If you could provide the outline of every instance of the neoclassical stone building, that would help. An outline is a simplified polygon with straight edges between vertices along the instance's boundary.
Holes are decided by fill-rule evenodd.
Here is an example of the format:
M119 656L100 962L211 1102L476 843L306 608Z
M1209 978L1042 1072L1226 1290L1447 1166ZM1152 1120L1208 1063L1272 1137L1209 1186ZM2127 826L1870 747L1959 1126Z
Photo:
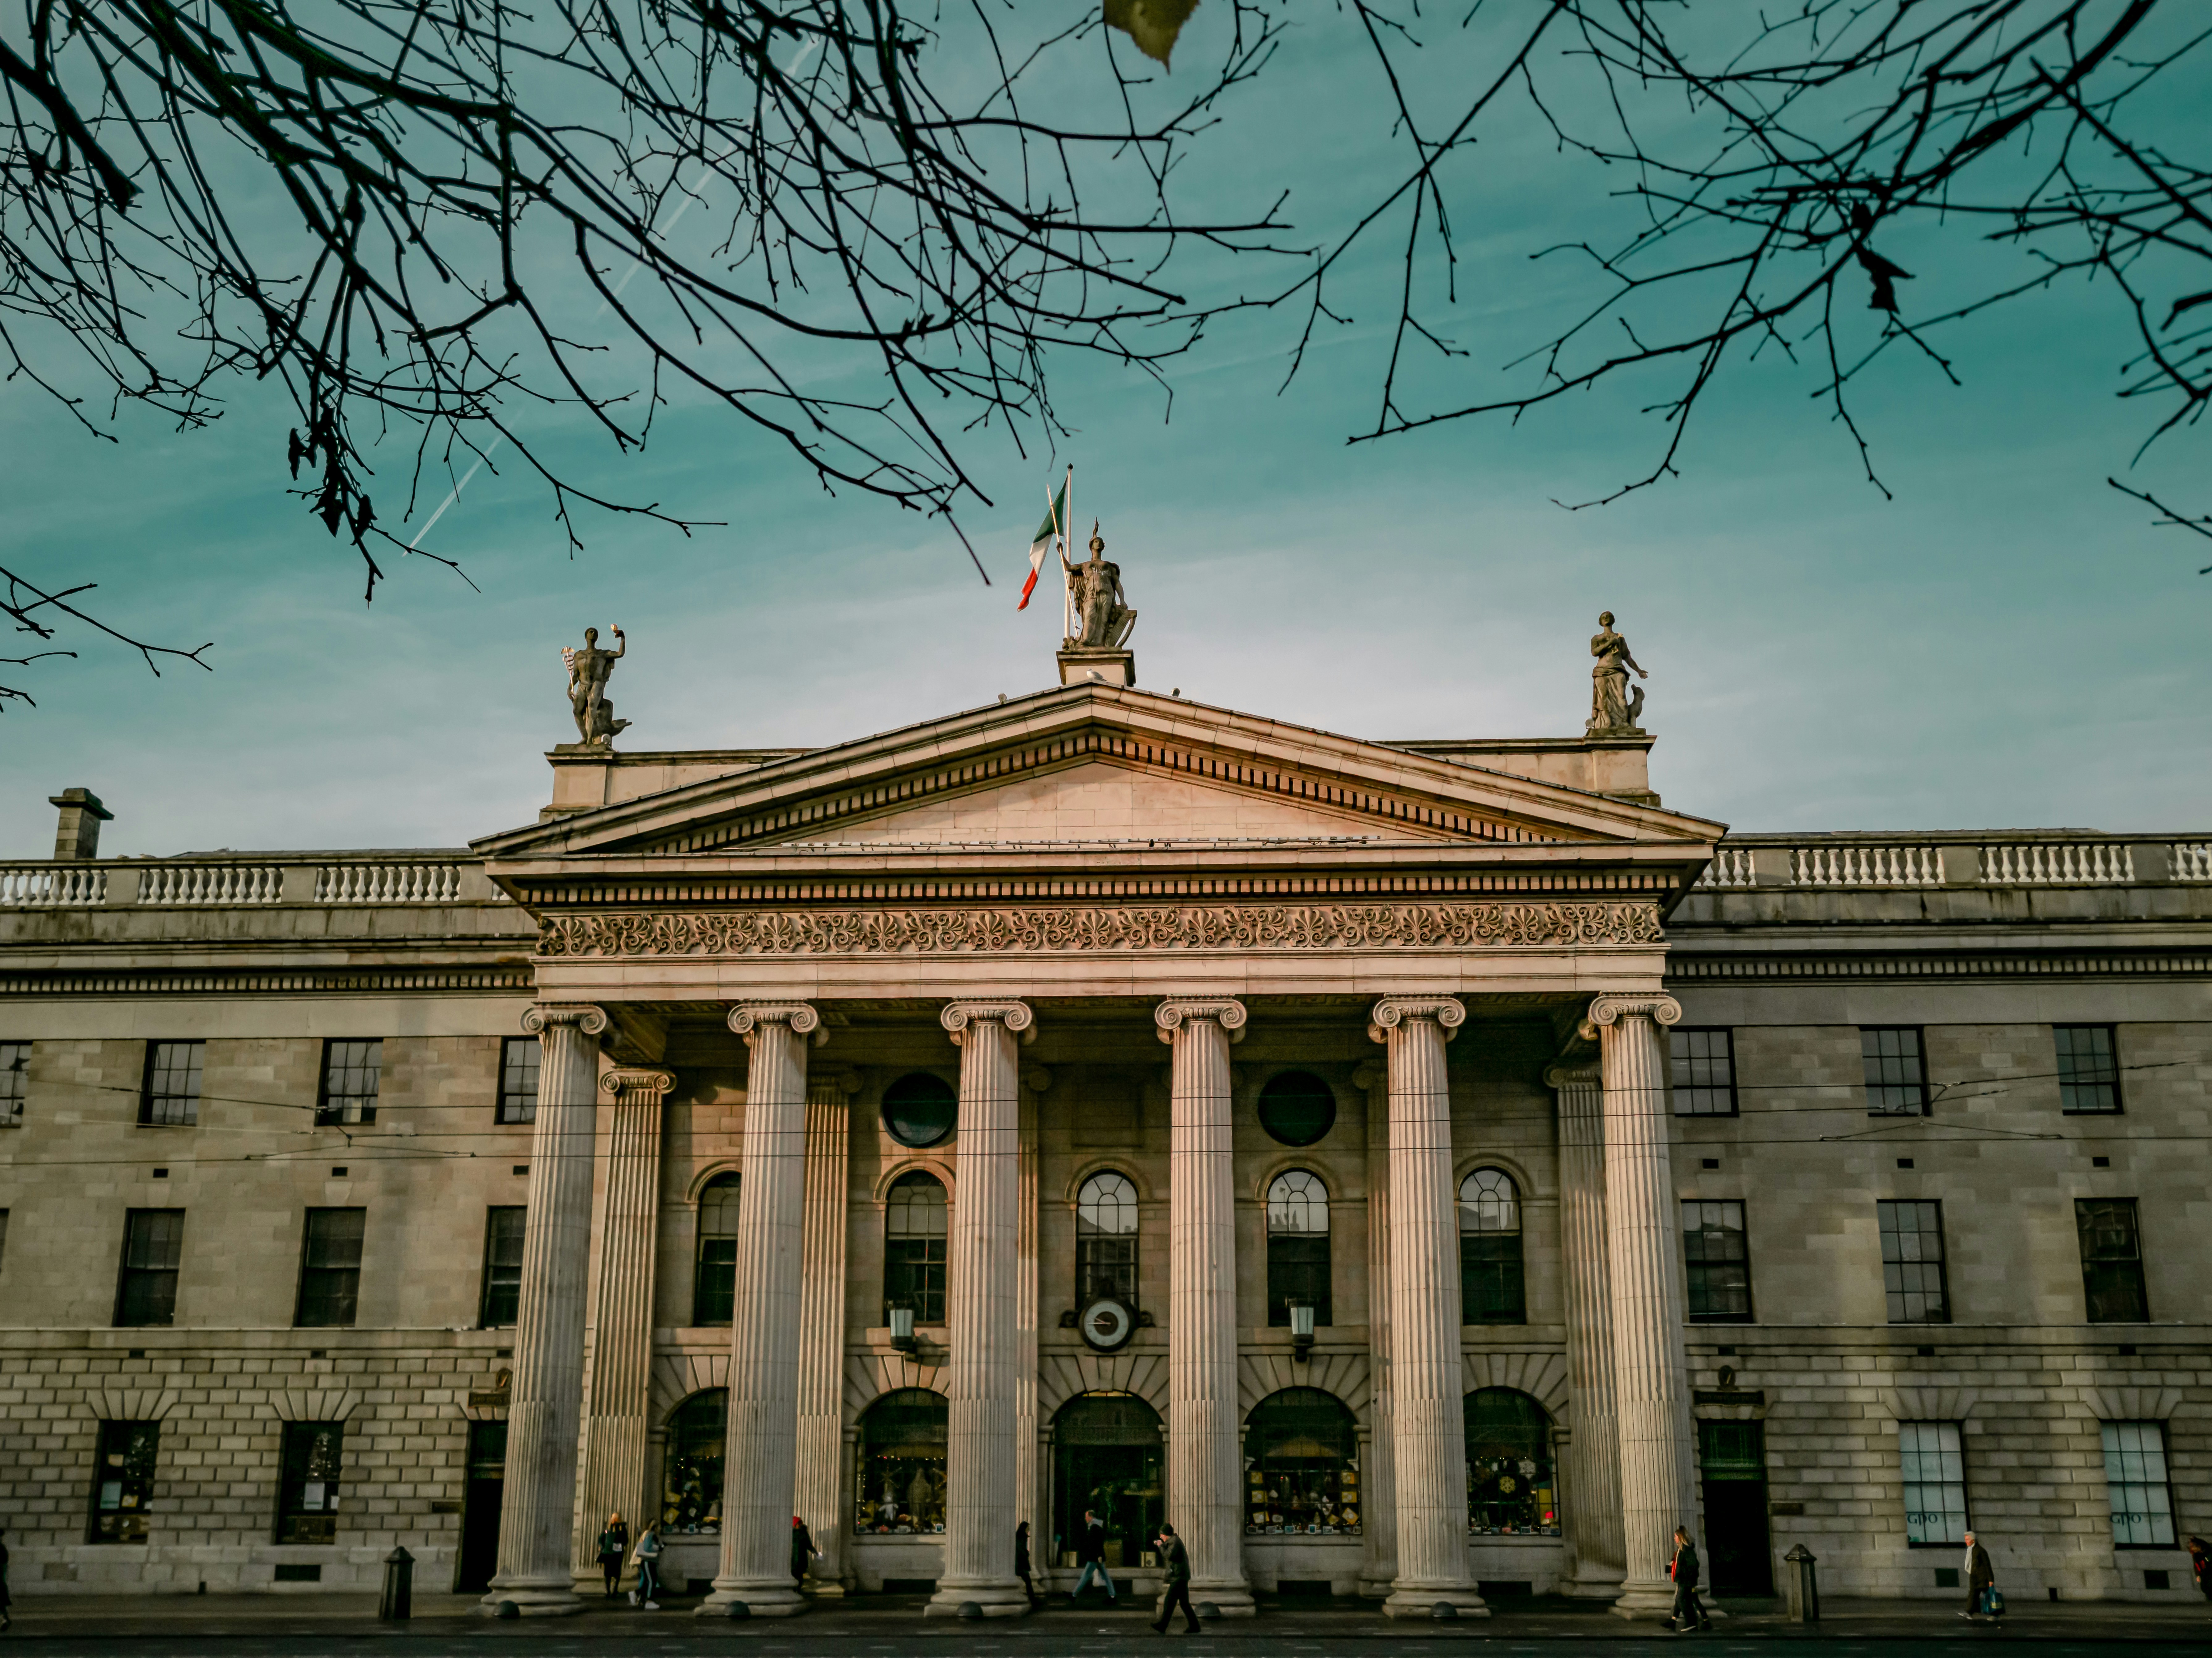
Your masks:
M1234 1616L1258 1593L1367 1594L1392 1612L1555 1590L1656 1613L1673 1526L1697 1527L1723 1591L1764 1592L1795 1543L1817 1552L1829 1592L1947 1594L1971 1522L2014 1594L2154 1599L2189 1590L2180 1539L2212 1526L2212 833L1743 836L1660 803L1640 731L1559 740L1370 742L1201 705L1078 672L1078 683L829 748L656 753L564 746L542 820L455 850L97 857L98 800L65 794L56 858L0 866L0 1496L18 1593L362 1587L403 1543L425 1582L554 1612L598 1589L592 1543L608 1512L661 1524L676 1583L776 1614L824 1594L927 1589L929 1609L1020 1612L1016 1525L1048 1581L1068 1585L1083 1511L1101 1515L1117 1577L1151 1582L1160 1521L1189 1541L1199 1598ZM801 1593L788 1568L794 1513L822 1547Z

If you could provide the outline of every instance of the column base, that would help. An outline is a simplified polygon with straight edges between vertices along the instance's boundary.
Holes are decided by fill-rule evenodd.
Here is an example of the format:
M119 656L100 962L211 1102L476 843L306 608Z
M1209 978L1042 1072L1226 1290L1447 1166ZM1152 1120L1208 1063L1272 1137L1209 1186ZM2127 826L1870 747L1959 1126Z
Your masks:
M541 1583L501 1587L495 1581L477 1604L479 1615L496 1617L501 1602L513 1602L522 1617L578 1615L586 1609L586 1601L567 1585Z
M1395 1580L1390 1577L1371 1577L1363 1576L1358 1582L1355 1591L1359 1599L1385 1600L1392 1592Z
M1607 1574L1603 1569L1594 1565L1578 1565L1577 1575L1559 1583L1556 1592L1567 1598L1609 1601L1618 1599L1623 1592L1624 1580L1620 1574Z
M925 1618L957 1618L963 1605L974 1602L986 1618L1006 1618L1024 1616L1032 1609L1030 1600L1018 1580L1010 1579L1002 1582L963 1585L942 1584L924 1608Z
M1425 1618L1433 1617L1433 1609L1439 1602L1453 1605L1459 1618L1489 1618L1491 1612L1478 1591L1464 1586L1414 1587L1401 1585L1395 1586L1382 1609L1384 1617L1393 1618Z
M1216 1609L1216 1615L1224 1618L1249 1618L1256 1615L1255 1603L1248 1584L1241 1581L1204 1582L1194 1579L1190 1586L1192 1604L1212 1604Z
M1624 1583L1621 1592L1609 1609L1613 1615L1628 1619L1646 1620L1664 1620L1672 1613L1674 1593L1670 1582Z
M743 1602L752 1618L786 1618L796 1616L807 1610L807 1601L787 1578L776 1582L763 1584L717 1579L714 1589L694 1615L703 1618L727 1618L727 1607L733 1603Z

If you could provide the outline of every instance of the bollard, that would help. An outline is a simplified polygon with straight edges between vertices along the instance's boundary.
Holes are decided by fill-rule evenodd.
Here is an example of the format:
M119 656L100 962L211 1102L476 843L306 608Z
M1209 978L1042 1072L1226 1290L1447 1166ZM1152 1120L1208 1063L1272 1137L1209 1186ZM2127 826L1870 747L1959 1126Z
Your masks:
M1794 1546L1784 1559L1796 1569L1787 1581L1789 1618L1792 1622L1810 1624L1820 1621L1816 1570L1816 1557L1801 1543Z
M411 1618L411 1582L413 1557L403 1546L397 1546L386 1558L384 1576L378 1612L379 1621L404 1621Z

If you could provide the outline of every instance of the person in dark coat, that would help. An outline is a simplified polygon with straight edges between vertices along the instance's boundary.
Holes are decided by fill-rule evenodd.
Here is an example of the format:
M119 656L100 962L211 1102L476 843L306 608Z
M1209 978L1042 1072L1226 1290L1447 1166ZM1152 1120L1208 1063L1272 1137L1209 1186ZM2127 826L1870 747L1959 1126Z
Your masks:
M1073 1596L1079 1596L1089 1586L1095 1576L1103 1585L1110 1602L1117 1599L1117 1591L1111 1575L1103 1564L1105 1529L1092 1510L1085 1509L1078 1539L1078 1564L1082 1570Z
M1164 1635L1179 1604L1187 1620L1184 1633L1200 1632L1200 1625L1190 1598L1191 1564L1186 1546L1170 1525L1163 1525L1157 1543L1165 1562L1167 1588L1159 1618L1151 1627Z
M1674 1582L1674 1599L1669 1622L1680 1632L1711 1629L1711 1621L1701 1606L1696 1594L1699 1571L1699 1558L1686 1527L1678 1527L1674 1533L1675 1548L1668 1572Z
M1975 1532L1969 1531L1965 1533L1966 1557L1963 1564L1967 1584L1966 1610L1960 1614L1970 1621L1978 1621L1983 1605L1984 1591L1995 1588L1994 1572L1988 1552L1978 1541Z
M0 1541L0 1631L4 1631L11 1625L11 1597L8 1588L7 1575L9 1556L3 1541ZM0 1533L0 1538L4 1538L4 1533Z
M2201 1537L2192 1535L2186 1542L2196 1586L2208 1600L2212 1600L2212 1545ZM0 1565L4 1565L4 1555L0 1555ZM4 1584L0 1584L0 1593L4 1593Z
M616 1595L630 1540L628 1526L618 1512L610 1515L606 1527L597 1538L596 1554L605 1578L605 1597L611 1599Z
M794 1515L792 1521L790 1568L795 1584L803 1582L811 1560L818 1553L805 1524L799 1516Z
M1018 1524L1015 1535L1015 1573L1023 1583L1026 1596L1033 1606L1038 1604L1038 1597L1032 1583L1032 1564L1030 1545L1030 1523L1025 1520Z

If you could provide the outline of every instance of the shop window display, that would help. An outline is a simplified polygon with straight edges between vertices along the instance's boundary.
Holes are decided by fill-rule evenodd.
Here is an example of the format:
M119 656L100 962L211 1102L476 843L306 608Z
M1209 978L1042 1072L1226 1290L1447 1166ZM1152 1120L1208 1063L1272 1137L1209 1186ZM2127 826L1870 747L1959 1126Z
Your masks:
M1355 1421L1350 1410L1331 1394L1312 1388L1293 1388L1274 1393L1255 1406L1248 1420L1245 1445L1246 1529L1248 1534L1346 1535L1360 1533L1360 1473Z
M861 1420L855 1529L860 1534L943 1533L945 1527L948 1409L944 1396L925 1389L903 1389L884 1395L870 1406Z
M1533 1397L1510 1388L1486 1388L1465 1396L1464 1411L1470 1534L1557 1536L1561 1531L1551 1450L1548 1416Z
M664 1470L664 1491L661 1521L665 1535L718 1535L720 1530L728 1402L726 1389L712 1389L691 1395L669 1418Z

